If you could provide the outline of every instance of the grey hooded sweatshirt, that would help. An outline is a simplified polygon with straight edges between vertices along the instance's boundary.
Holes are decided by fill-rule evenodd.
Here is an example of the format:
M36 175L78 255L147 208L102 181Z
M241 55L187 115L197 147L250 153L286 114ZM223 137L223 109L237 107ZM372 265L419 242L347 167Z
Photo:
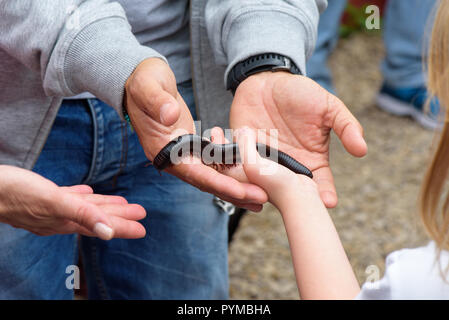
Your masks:
M89 92L113 107L121 116L125 81L141 61L153 57L165 58L154 49L140 44L132 32L123 9L118 3L105 0L0 0L0 164L7 164L32 169L44 145L63 98L85 92ZM203 129L217 125L227 127L232 95L225 90L224 80L228 72L236 63L256 54L271 52L282 54L291 58L305 74L305 58L310 56L314 48L319 12L325 8L327 0L190 0L190 29L191 69L198 115L202 121Z

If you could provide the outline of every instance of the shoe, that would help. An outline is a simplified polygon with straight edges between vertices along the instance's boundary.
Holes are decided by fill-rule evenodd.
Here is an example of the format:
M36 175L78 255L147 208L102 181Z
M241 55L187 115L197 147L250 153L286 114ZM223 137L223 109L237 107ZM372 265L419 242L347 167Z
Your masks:
M414 88L394 88L384 84L377 98L377 104L380 109L397 116L410 116L422 126L427 129L435 129L441 126L438 120L438 117L440 113L440 106L439 101L435 98L431 100L429 106L426 106L429 95L425 87Z

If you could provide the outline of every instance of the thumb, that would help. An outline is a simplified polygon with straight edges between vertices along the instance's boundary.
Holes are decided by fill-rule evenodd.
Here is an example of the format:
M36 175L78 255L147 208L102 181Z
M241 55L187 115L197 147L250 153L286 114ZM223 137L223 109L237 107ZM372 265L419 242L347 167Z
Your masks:
M347 151L354 156L359 157L365 156L367 152L367 145L363 137L363 128L357 120L340 99L329 93L328 94L328 109L331 115L332 126L331 126L341 141Z
M157 122L158 122L165 126L170 126L177 122L180 116L180 107L178 102L174 96L163 88L159 82L152 79L140 84L136 87L132 86L128 89L131 93L131 98L143 112ZM177 90L175 89L173 94L177 95ZM128 110L130 105L128 103Z
M103 240L109 240L113 238L114 232L112 225L107 215L97 206L84 200L75 194L67 192L62 192L60 197L57 202L56 214L61 218L70 220L89 230Z

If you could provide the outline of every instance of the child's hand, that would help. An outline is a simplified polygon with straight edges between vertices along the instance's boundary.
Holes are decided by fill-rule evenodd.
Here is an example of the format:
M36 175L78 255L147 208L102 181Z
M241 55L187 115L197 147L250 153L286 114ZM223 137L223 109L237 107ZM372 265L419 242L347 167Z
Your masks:
M359 293L360 288L331 219L320 197L316 183L307 176L296 174L287 168L260 156L256 148L255 132L248 128L241 128L236 134L241 159L243 164L224 170L224 174L228 174L241 181L246 181L263 188L268 195L269 199L279 210L284 222L292 254L292 258L301 299L352 299ZM213 143L229 143L224 138L222 130L213 128L212 133Z
M281 165L260 156L256 148L256 143L255 134L250 128L243 128L236 131L237 142L239 145L240 154L243 165L227 169L222 173L231 176L241 182L248 182L259 186L265 190L269 197L269 201L282 211L283 203L289 202L289 199L298 198L310 199L310 196L319 197L317 186L313 180L303 175L299 175ZM212 131L212 139L214 143L229 143L225 139L221 129L214 128Z
M283 208L283 203L292 197L313 196L319 197L317 186L313 180L303 175L299 175L281 165L260 156L256 148L256 140L254 131L248 128L241 128L237 134L237 140L243 165L244 171L249 182L260 186L267 192L270 201L279 209Z

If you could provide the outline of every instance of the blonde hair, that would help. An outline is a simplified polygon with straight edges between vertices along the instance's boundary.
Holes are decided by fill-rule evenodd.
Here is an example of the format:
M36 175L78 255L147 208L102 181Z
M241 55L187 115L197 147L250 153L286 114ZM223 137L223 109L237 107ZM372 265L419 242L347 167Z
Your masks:
M427 231L430 236L436 243L440 251L443 250L449 250L449 194L447 191L447 181L449 170L449 113L446 112L444 118L444 125L434 154L428 169L423 183L420 202L420 211L422 220ZM449 0L441 0L436 15L432 32L428 62L429 91L430 95L438 97L441 106L449 106Z

